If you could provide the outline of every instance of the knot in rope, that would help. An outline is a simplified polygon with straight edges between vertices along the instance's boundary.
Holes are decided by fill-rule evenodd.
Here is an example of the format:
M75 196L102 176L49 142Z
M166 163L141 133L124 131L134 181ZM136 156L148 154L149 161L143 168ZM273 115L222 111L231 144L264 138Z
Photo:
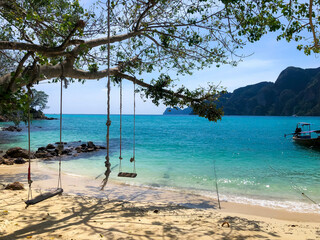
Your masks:
M111 120L109 118L106 123L107 126L110 126L111 124Z
M109 156L106 156L105 159L106 159L105 163L105 167L107 167L107 168L111 166L111 165L109 161Z

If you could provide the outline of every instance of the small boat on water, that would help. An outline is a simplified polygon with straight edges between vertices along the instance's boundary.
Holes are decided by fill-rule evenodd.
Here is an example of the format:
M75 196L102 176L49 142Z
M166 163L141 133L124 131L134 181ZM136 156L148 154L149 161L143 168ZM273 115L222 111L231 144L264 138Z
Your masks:
M294 142L300 145L308 147L320 148L320 130L311 130L311 124L309 123L303 122L299 122L296 127L295 132L290 134L285 134L285 138L288 135L293 135L292 140L293 138Z

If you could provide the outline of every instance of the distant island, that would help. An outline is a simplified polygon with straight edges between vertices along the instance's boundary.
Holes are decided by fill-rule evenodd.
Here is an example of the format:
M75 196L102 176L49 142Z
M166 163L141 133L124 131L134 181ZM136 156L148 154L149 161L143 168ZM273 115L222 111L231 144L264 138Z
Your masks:
M262 82L244 87L238 88L231 93L227 93L222 96L217 104L218 107L223 107L224 113L226 115L249 115L272 116L289 116L293 115L304 116L320 116L320 68L310 69L305 69L294 67L288 67L280 73L275 83L271 82ZM180 109L167 108L163 114L166 115L192 115L193 113L192 108L189 107L182 110Z

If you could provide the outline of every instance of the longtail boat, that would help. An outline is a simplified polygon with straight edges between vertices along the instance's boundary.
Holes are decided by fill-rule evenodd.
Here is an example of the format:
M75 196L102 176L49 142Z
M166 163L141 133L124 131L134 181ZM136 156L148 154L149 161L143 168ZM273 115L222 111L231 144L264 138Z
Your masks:
M303 146L315 148L320 148L320 130L311 130L311 124L309 123L303 122L299 122L297 125L294 133L286 134L285 133L285 137L288 135L293 135L292 140L296 143Z

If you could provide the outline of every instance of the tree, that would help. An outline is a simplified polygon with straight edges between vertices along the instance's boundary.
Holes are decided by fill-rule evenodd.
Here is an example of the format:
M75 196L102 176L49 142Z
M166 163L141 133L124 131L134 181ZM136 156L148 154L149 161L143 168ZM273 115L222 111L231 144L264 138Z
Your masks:
M29 95L22 95L15 99L16 101L12 103L11 103L10 107L11 106L17 105L12 109L8 110L0 108L0 116L4 117L7 121L11 121L17 126L19 125L21 121L24 121L26 124L28 120L29 108L30 108L31 119L32 118L40 118L44 117L44 115L42 111L46 108L46 105L48 101L48 96L45 92L41 91L38 91L34 89L31 89L31 93L29 97Z
M38 91L34 89L32 89L32 97L30 105L30 108L35 110L36 111L43 111L46 107L46 105L48 101L48 96L45 92L41 91Z
M70 82L77 80L82 81L102 78L110 74L114 82L118 83L123 79L136 82L140 92L157 104L161 101L168 106L191 106L196 114L214 121L221 119L222 109L217 109L215 102L223 91L211 83L205 88L199 88L192 91L182 86L176 86L174 75L185 75L212 65L233 64L242 57L236 50L243 48L246 40L256 41L269 31L279 31L279 38L284 38L289 41L294 40L299 42L298 49L303 49L306 54L319 53L318 13L319 1L273 0L250 1L246 0L222 0L221 2L213 0L111 0L111 37L107 37L106 4L98 0L93 10L84 10L77 0L20 0L6 1L0 0L0 62L2 66L0 70L0 108L6 108L10 105L18 106L17 99L27 98L23 86L30 86L44 80L58 81L58 77L69 78ZM107 44L110 40L111 47L111 67L109 72L105 67L107 60ZM141 74L150 72L157 73L158 77L151 80L142 79Z

